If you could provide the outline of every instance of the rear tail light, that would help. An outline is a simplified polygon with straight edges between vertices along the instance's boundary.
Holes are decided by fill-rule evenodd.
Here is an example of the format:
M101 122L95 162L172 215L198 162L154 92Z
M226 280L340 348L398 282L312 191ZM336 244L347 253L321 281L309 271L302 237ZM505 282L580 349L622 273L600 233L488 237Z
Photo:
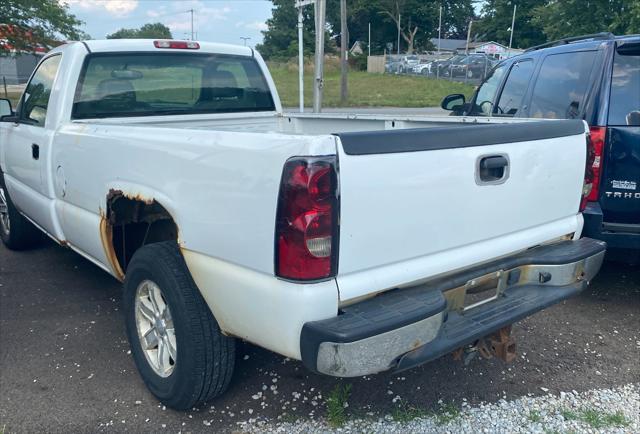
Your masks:
M295 280L317 280L335 276L337 269L338 213L338 204L336 161L335 157L297 157L287 161L284 166L279 197L276 222L276 242L275 261L276 275L283 278Z
M198 42L190 41L185 41L163 40L155 40L153 43L156 48L180 49L199 49L200 47Z
M583 192L583 197L581 202L580 211L584 210L588 202L597 201L599 196L599 188L601 177L602 163L602 159L607 129L604 127L593 126L595 127L590 127L590 131L587 137L587 156Z

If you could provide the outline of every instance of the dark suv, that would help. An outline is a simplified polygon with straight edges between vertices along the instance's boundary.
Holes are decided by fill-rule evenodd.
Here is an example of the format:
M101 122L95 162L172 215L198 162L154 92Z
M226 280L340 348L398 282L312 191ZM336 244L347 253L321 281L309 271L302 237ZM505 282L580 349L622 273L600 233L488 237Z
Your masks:
M496 66L467 103L462 95L450 95L443 100L442 107L453 111L452 115L536 118L583 118L590 126L589 166L586 175L593 182L584 213L584 235L605 240L610 248L635 249L634 255L639 255L640 243L640 35L618 36L606 33L556 41L529 49L522 54L505 60ZM563 158L559 149L558 158Z

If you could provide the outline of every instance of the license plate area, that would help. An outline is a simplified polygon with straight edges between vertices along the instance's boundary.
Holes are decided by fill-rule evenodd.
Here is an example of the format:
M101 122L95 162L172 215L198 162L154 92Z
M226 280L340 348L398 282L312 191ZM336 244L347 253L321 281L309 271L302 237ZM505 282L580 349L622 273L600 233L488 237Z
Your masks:
M463 312L475 308L499 298L506 288L507 284L507 274L502 269L470 280L464 285L454 288L443 293L447 302L448 311L456 311Z

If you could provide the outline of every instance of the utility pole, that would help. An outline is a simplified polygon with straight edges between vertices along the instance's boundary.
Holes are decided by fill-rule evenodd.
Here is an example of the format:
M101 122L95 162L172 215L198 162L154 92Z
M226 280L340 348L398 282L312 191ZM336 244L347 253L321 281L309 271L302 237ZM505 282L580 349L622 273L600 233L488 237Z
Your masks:
M470 20L469 25L467 39L466 43L465 54L468 54L469 44L473 20Z
M515 3L514 6L512 21L509 45L508 52L508 57L511 57L511 51L513 36L514 31L515 19L517 5Z
M313 4L316 0L296 0L295 6L298 10L298 47L299 89L299 112L304 113L304 57L303 34L303 26L304 22L303 7L307 5Z
M438 59L440 55L441 40L441 36L442 18L442 6L440 6L439 11L439 16L438 35L438 45L437 49Z
M316 0L315 4L316 18L316 36L315 69L314 95L313 108L314 112L319 113L322 108L323 86L324 85L323 78L324 47L325 31L326 5L326 0Z
M401 14L398 14L398 21L397 48L397 55L400 55L400 44L401 26Z
M298 52L299 82L299 112L302 113L304 112L304 62L303 37L303 11L302 6L298 6L298 44L299 48Z
M369 21L368 26L368 56L371 56L371 24Z
M194 38L194 10L192 9L189 10L191 17L191 39L193 42Z
M348 82L347 78L348 70L348 61L347 57L348 43L347 14L346 5L346 0L340 0L341 28L341 91L340 96L342 105L346 104L348 97Z
M244 46L247 46L247 40L249 40L252 38L250 37L240 37L240 39L242 39L244 43Z

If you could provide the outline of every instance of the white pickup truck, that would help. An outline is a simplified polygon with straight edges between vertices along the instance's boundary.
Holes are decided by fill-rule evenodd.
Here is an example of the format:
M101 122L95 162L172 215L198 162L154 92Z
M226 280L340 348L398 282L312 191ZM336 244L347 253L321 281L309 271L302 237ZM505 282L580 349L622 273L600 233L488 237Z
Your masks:
M246 47L169 40L98 40L65 44L44 56L32 76L14 113L8 99L0 102L0 236L10 250L32 247L41 233L70 248L125 283L123 301L127 331L135 363L151 392L169 407L186 410L226 391L233 373L237 337L296 360L314 372L345 377L407 369L465 347L507 357L514 351L508 325L582 291L599 269L606 248L603 242L580 238L583 222L580 212L588 154L586 126L579 120L533 121L494 118L410 117L284 114L274 84L261 55Z

